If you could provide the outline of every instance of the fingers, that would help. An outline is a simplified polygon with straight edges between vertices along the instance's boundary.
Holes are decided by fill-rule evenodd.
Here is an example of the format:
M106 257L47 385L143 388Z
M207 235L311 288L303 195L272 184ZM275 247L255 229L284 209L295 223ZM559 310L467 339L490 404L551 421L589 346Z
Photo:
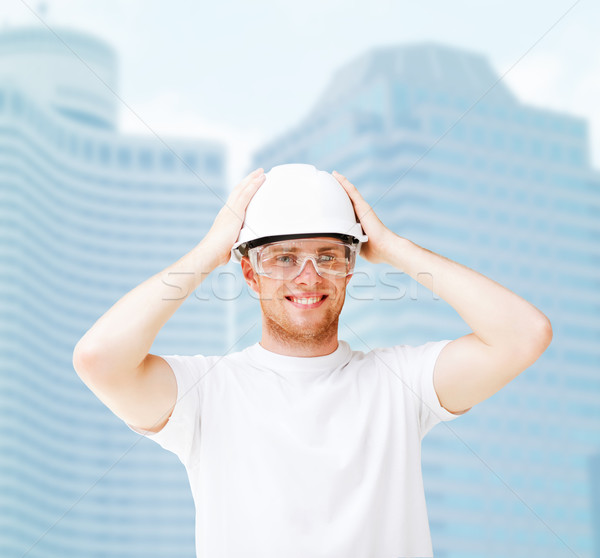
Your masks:
M251 199L258 189L264 182L266 178L262 168L258 168L246 176L231 192L225 204L218 213L211 228L204 239L216 253L220 254L219 265L224 264L229 260L231 247L235 242L239 235L245 216L246 209Z
M345 176L340 174L336 170L332 171L333 176L343 185L349 185L355 188Z
M355 186L344 176L340 174L336 171L332 171L334 176L353 200L356 198L359 199L363 199Z
M347 178L335 171L332 173L342 186L350 198L354 208L356 215L366 234L370 236L369 231L373 234L373 229L384 225L375 213L370 205L362 196L358 190Z
M246 176L232 191L232 193L240 191L244 189L255 180L259 177L264 174L263 168L258 168L253 171Z
M255 171L249 175L250 178L243 188L239 191L239 200L244 210L247 206L259 187L263 184L266 179L266 175L264 173L262 168L260 168Z
M332 173L345 190L349 196L354 206L357 213L358 214L367 212L371 209L369 205L364 199L355 186L344 176L335 171Z
M244 211L255 193L265 180L266 176L262 168L257 168L249 174L233 189L229 198L227 204L240 211Z

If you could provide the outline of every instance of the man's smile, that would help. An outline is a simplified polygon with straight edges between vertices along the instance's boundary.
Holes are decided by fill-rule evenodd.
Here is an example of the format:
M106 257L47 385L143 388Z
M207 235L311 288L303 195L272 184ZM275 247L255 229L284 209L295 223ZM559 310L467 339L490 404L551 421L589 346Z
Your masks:
M315 308L320 306L324 301L328 295L318 294L302 294L304 295L290 296L284 297L294 305L294 306L302 308Z

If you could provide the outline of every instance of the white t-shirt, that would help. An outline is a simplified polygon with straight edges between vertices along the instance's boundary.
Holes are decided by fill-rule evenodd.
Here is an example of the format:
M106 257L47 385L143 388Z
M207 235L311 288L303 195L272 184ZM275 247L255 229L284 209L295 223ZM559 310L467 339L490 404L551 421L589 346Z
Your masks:
M433 368L440 352L450 339L414 347L403 345L362 353L340 340L336 352L320 357L290 357L270 352L257 343L240 352L224 356L164 356L177 378L178 398L170 420L158 434L140 432L176 454L186 467L196 507L196 549L198 558L392 558L433 556L421 470L421 439L436 423L457 418L441 406L433 386Z

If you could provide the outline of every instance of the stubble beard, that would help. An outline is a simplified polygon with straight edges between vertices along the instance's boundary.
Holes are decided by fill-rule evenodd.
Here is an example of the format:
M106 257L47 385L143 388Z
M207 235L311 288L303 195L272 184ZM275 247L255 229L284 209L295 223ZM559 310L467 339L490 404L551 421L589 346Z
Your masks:
M325 313L318 322L306 323L294 322L289 315L283 312L275 316L264 303L260 300L263 316L263 328L267 328L272 336L282 343L291 346L295 346L299 345L308 346L320 345L327 342L333 338L337 339L338 331L339 318L343 305L345 297L345 292L337 307L328 307Z

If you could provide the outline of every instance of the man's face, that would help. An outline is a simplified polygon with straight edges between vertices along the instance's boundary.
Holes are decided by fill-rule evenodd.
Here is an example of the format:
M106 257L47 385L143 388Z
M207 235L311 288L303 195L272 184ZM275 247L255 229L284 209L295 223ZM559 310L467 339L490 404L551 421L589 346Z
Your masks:
M247 257L242 259L242 266L247 282L259 296L263 317L263 326L269 334L284 342L317 342L337 335L339 315L343 307L346 287L352 275L338 277L323 273L319 275L312 261L307 259L300 274L292 279L276 279L255 273ZM302 252L320 254L339 240L325 237L308 239L304 242L295 241L296 247L300 246Z

